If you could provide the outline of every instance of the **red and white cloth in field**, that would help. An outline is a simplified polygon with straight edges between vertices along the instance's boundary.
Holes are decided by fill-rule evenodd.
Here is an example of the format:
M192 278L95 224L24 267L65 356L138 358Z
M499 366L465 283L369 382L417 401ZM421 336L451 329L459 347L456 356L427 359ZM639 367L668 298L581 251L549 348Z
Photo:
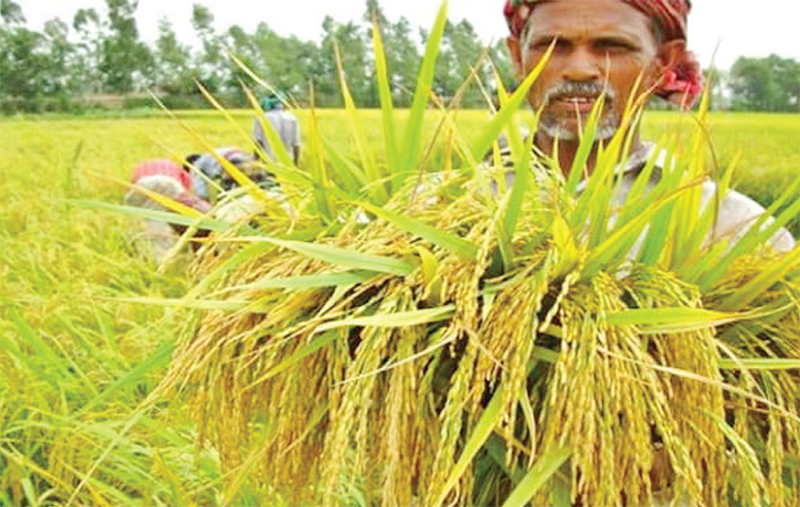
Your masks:
M209 212L210 204L197 196L191 189L191 179L189 173L175 162L165 159L154 159L145 161L136 166L130 178L134 185L125 196L124 201L125 205L161 211L171 211L154 198L152 194L160 195L204 213ZM185 228L155 219L144 219L133 238L134 244L145 254L150 256L160 264L165 260L176 245Z
M173 178L188 192L191 188L191 178L189 173L178 164L168 159L153 159L142 162L136 166L131 176L132 183L138 183L141 179L145 177L158 175Z
M703 90L703 78L701 69L694 55L688 51L683 51L681 55L668 65L664 72L661 84L653 94L685 108L692 107ZM662 32L664 42L686 39L687 19L692 6L690 0L620 0L635 8L657 22ZM551 0L506 0L503 12L512 37L519 37L526 22L537 5Z
M130 179L136 186L167 197L204 213L210 209L209 203L195 195L192 191L192 182L189 173L176 163L166 159L154 159L143 162L136 166ZM145 193L133 187L125 197L125 203L129 205L164 210L163 206L148 197Z

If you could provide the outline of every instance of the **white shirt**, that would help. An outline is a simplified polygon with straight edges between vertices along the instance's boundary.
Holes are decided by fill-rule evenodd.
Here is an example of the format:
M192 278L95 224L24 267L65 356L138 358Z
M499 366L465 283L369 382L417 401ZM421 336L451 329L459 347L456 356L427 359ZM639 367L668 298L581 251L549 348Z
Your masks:
M269 110L265 115L273 129L278 134L290 157L292 156L293 148L301 146L299 123L296 117L290 112L281 109ZM275 161L275 156L272 148L264 133L260 119L256 117L253 122L253 136L257 143L262 147L269 158Z
M735 190L729 189L719 200L717 219L704 244L710 244L726 240L731 246L740 240L765 211L763 207L751 198ZM612 197L612 204L621 206L627 198L642 166L652 157L657 156L656 167L663 167L665 160L665 152L656 154L654 144L646 143L635 153L631 154L624 168L619 171L621 178L618 193ZM767 244L778 252L786 252L792 250L796 244L795 240L786 228L780 228L770 239ZM701 214L709 205L713 205L718 189L716 182L708 179L702 183ZM656 185L660 178L660 171L653 171L648 187L648 191ZM546 186L551 176L535 172L536 178ZM506 184L509 189L514 179L514 172L506 172ZM511 154L509 148L500 152L504 162L510 161ZM768 228L774 221L774 217L768 217L761 228ZM579 193L585 188L586 182L579 183L577 189ZM513 166L513 162L504 163L505 167Z

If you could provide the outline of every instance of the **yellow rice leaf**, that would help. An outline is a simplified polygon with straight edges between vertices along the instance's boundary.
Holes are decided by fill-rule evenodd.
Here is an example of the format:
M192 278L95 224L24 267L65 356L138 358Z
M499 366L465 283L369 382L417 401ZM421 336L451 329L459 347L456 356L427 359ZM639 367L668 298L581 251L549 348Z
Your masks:
M606 321L613 326L638 326L643 334L672 333L685 332L712 327L741 320L745 314L719 312L700 308L687 308L675 307L673 308L629 309L608 313Z
M461 256L467 260L474 260L478 252L478 247L470 242L456 235L388 210L365 202L358 202L357 205L402 229Z
M403 327L416 325L445 320L451 317L454 312L455 306L451 304L436 308L410 311L379 314L370 316L349 318L325 323L316 328L319 330L325 330L342 327L360 326L383 327Z
M269 243L336 265L352 268L404 276L409 274L417 268L409 263L395 258L369 254L334 246L300 241L282 240L275 238L250 236L246 237L236 238L235 241L254 242L254 243L263 242Z
M717 366L721 369L736 369L759 370L782 370L795 369L800 370L800 358L786 359L764 358L756 359L720 359Z
M800 264L800 247L798 247L786 254L783 259L773 263L768 264L762 272L743 286L740 287L731 295L720 304L720 308L726 310L734 310L745 307L774 284L784 279L789 272L797 272L798 264Z
M290 368L306 357L307 357L323 347L333 342L339 335L335 332L327 332L313 338L310 342L299 348L276 365L248 385L247 389L254 388L268 379Z

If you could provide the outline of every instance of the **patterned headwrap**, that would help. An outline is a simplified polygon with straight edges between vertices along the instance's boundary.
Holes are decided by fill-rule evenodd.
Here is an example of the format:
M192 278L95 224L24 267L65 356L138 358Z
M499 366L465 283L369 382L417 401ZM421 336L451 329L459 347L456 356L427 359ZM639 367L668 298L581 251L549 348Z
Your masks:
M131 177L131 182L151 192L157 193L179 202L194 209L205 213L209 211L210 207L209 203L199 197L192 192L190 174L179 165L171 160L165 159L152 159L141 163L136 166ZM125 197L125 203L132 206L138 206L152 209L165 210L163 206L145 193L136 188L132 188Z
M698 63L691 52L686 51L665 70L661 84L654 94L684 107L690 107L700 95L703 85L703 77ZM665 42L677 39L686 39L687 16L691 8L691 0L621 0L639 10L658 23L662 30ZM503 12L512 36L519 37L526 22L536 5L548 0L506 0Z
M136 183L143 178L156 175L170 177L180 184L183 189L187 191L191 189L191 179L189 173L178 164L168 159L153 159L142 162L135 167L131 177L131 182Z

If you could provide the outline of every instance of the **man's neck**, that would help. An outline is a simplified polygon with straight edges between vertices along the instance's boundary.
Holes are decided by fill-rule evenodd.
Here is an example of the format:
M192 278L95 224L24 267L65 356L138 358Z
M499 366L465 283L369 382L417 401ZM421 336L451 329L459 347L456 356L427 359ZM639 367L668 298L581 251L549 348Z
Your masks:
M569 174L580 145L580 140L570 141L559 140L557 144L555 139L541 132L537 132L534 140L535 144L545 155L558 160L559 165L565 177ZM596 166L597 154L599 143L596 141L593 145L586 164L586 170L587 174L591 174ZM634 135L630 150L633 154L642 147L638 131Z

